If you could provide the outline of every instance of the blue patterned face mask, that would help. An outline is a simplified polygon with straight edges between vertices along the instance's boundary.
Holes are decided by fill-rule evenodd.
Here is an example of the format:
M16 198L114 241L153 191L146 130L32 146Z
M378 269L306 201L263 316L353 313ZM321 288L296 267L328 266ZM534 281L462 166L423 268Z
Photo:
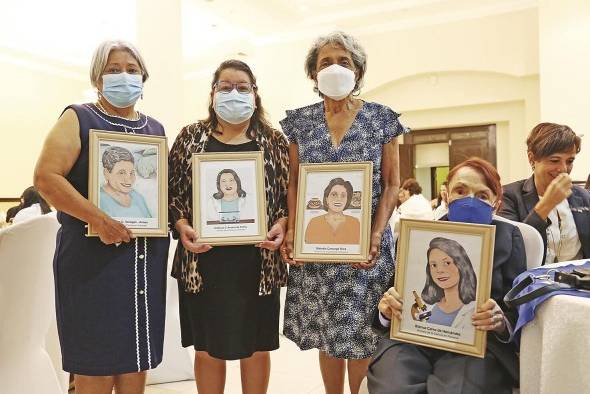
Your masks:
M448 217L449 221L469 223L486 224L490 224L492 220L493 207L487 203L478 198L469 196L463 198L457 199L451 202L448 207Z
M234 89L230 93L216 92L214 98L214 110L219 117L225 121L232 124L239 124L249 119L254 113L254 93L241 93Z
M143 87L142 76L141 74L130 74L123 72L124 73L106 74L102 76L103 82L102 96L112 105L118 108L126 108L134 105L141 95Z

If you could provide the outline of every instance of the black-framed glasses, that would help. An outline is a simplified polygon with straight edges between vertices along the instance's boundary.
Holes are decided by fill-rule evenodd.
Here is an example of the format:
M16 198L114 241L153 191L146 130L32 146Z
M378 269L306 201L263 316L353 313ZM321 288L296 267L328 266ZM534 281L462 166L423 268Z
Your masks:
M252 92L256 87L256 85L246 82L233 83L225 81L219 81L215 83L214 87L217 92L226 93L230 93L234 88L240 93L246 94Z

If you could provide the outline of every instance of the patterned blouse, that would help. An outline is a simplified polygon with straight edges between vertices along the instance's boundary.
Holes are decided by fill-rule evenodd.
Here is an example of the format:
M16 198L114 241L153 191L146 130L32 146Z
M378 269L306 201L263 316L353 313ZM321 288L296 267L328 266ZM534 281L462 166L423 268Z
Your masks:
M173 226L180 219L185 218L192 224L192 154L203 152L206 144L213 132L200 121L183 128L173 144L169 157L169 215L170 227L174 238L178 239L179 235ZM279 218L287 217L287 207L286 194L288 179L288 143L286 137L279 131L272 129L270 133L256 132L256 142L263 153L265 173L265 189L267 205L267 217L269 230ZM186 292L197 293L203 288L203 279L199 273L198 260L198 255L186 250L179 241L173 261L172 276L181 281ZM262 263L259 290L259 295L267 295L272 293L273 289L286 285L287 279L287 268L280 256L279 252L261 248Z

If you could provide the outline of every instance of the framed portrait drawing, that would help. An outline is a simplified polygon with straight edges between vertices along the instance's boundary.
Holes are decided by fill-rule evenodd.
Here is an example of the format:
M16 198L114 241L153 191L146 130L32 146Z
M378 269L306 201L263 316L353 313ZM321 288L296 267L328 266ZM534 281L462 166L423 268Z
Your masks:
M266 237L267 230L266 209L266 200L264 186L264 169L262 152L240 152L218 153L199 153L193 155L193 228L200 234L197 242L215 245L222 245L253 244L263 241Z
M298 186L294 254L294 259L299 261L349 263L367 261L370 240L372 187L372 162L343 163L299 164L299 182Z
M477 305L483 304L490 296L495 234L495 226L441 221L429 221L401 219L398 243L398 258L395 273L395 288L405 301L401 320L393 319L390 334L392 339L482 358L485 356L486 342L486 332L475 329L470 321Z
M88 197L91 202L107 214L127 226L135 236L156 237L168 236L168 196L167 192L168 182L168 149L165 137L130 134L97 130L89 130L89 185ZM89 224L87 236L97 236L96 230Z

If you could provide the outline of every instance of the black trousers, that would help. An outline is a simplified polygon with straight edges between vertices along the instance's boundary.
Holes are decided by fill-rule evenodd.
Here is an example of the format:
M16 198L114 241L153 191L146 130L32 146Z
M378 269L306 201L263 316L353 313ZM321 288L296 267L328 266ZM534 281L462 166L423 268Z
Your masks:
M368 388L370 394L420 394L424 393L437 394L477 394L481 393L500 394L510 394L514 383L510 375L489 350L483 359L400 342L385 338L381 338L379 342L368 372Z

